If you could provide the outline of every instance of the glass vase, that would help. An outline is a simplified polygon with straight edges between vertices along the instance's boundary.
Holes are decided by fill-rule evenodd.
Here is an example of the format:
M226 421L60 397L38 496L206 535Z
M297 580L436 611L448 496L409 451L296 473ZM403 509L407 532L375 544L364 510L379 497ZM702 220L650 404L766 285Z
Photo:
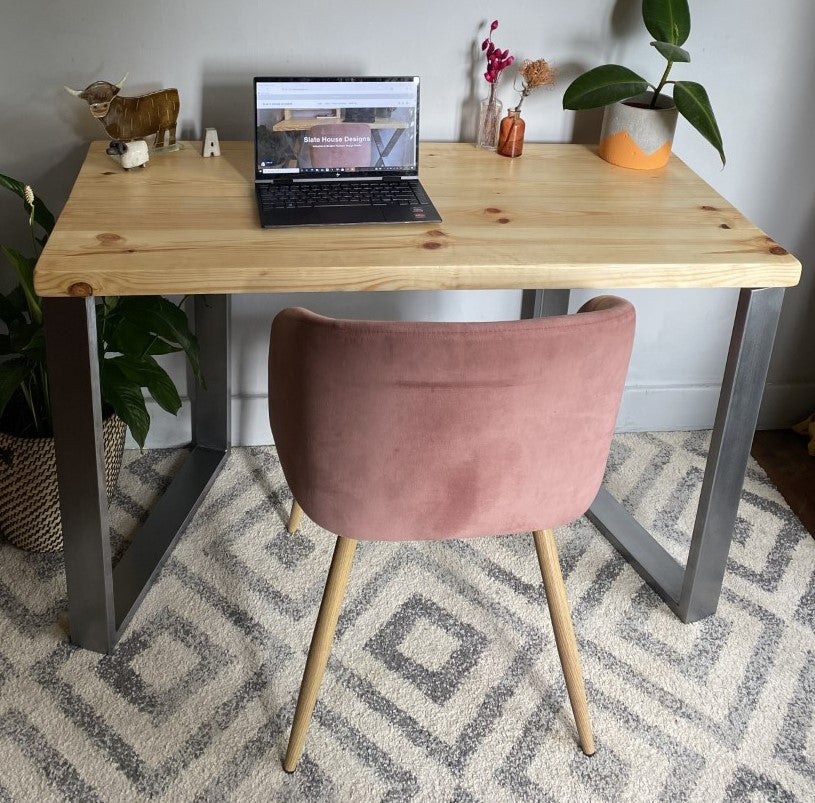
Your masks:
M482 100L480 104L477 141L477 146L489 150L495 150L498 142L498 129L503 107L502 102L495 96L493 87L489 98Z
M501 122L497 147L498 154L508 157L516 157L521 155L523 151L524 136L525 130L525 122L520 115L520 109L509 109L507 115Z

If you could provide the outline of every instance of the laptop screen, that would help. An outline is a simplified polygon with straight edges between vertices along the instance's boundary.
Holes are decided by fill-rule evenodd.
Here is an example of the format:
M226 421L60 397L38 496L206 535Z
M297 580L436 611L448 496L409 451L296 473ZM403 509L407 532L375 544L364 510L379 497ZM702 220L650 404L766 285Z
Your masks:
M256 179L307 176L376 175L391 172L416 175L418 168L418 122L419 78L408 77L346 78L255 78L256 134Z

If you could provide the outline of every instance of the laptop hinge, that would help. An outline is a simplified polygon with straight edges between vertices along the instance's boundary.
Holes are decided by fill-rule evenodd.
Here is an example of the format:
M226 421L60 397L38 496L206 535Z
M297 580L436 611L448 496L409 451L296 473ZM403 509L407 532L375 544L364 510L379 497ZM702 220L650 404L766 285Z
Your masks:
M383 182L398 182L402 180L402 176L398 175L384 175L382 178Z

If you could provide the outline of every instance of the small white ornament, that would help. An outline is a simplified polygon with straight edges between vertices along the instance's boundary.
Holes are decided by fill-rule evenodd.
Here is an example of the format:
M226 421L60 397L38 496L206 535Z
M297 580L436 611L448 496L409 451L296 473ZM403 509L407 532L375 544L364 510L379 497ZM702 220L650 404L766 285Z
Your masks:
M216 156L221 156L217 131L215 128L206 128L203 142L202 155L203 157Z
M128 142L112 140L106 152L125 169L129 170L135 167L145 167L149 160L149 156L147 143L143 140L136 140Z

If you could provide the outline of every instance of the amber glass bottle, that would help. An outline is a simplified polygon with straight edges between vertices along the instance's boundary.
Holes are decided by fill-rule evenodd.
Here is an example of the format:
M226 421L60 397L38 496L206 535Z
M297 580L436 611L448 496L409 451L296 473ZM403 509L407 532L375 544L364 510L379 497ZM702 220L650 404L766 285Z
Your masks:
M521 118L519 109L509 109L507 115L501 122L497 150L499 154L509 157L516 157L522 155L525 129L525 121Z

